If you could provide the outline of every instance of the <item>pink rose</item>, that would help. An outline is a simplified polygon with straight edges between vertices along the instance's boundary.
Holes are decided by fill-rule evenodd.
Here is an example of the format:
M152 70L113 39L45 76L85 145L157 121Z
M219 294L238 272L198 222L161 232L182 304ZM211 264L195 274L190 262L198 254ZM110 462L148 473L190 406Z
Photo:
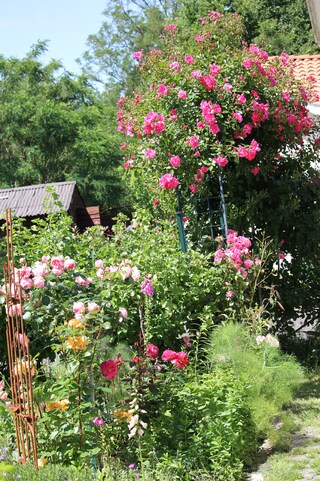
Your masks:
M148 158L154 158L156 155L156 151L154 149L148 148L147 150L146 148L145 155Z
M24 289L30 289L33 284L33 280L30 278L23 277L20 282L20 284L23 290Z
M194 62L194 60L193 56L189 55L186 55L184 59L186 63L191 64L195 63Z
M115 378L118 373L118 367L115 361L111 360L109 360L100 364L100 367L102 376L106 377L111 380Z
M169 173L164 175L159 179L159 186L167 190L177 188L179 184L178 180L170 174Z
M98 270L99 269L103 268L103 260L99 259L95 261L95 266Z
M243 62L243 66L248 69L252 67L252 60L250 59L245 59Z
M76 314L81 314L85 312L85 306L83 302L74 302L73 305L73 312Z
M128 316L127 310L125 308L121 307L119 307L118 311L120 312L122 317L125 318L129 317Z
M224 157L217 157L219 158L214 158L213 161L217 163L220 167L224 167L228 164L228 160Z
M187 96L187 92L182 90L178 92L178 98L183 99L185 99Z
M92 422L93 422L93 424L97 425L95 426L103 427L105 424L104 420L101 418L97 417L95 418L94 418Z
M137 60L140 60L142 57L142 51L135 51L137 52L133 52L132 57Z
M99 311L100 310L100 306L97 303L93 302L88 302L88 312L91 313L95 313Z
M172 167L177 168L175 167L180 167L181 161L180 157L178 156L172 156L169 161Z
M82 286L87 286L89 282L85 279L80 276L77 276L75 279L75 283Z
M226 298L231 298L234 294L234 292L232 291L227 291L225 295L226 295Z
M187 353L183 352L177 352L175 358L171 361L178 369L182 369L186 368L189 363L188 357Z
M58 268L63 269L64 265L64 262L62 256L56 256L51 259L51 266L54 268Z
M41 276L36 276L35 278L34 276L33 282L35 287L38 288L43 288L45 284L45 279Z
M76 263L73 259L67 258L64 262L64 268L67 270L73 270L75 267Z
M158 347L152 344L147 344L146 349L146 356L148 357L152 357L150 358L155 359L157 358L159 354L159 350Z
M162 358L163 361L167 361L169 360L171 361L175 359L177 354L175 351L169 350L165 350L162 354L161 358Z
M63 267L53 267L52 272L54 275L58 277L63 274Z

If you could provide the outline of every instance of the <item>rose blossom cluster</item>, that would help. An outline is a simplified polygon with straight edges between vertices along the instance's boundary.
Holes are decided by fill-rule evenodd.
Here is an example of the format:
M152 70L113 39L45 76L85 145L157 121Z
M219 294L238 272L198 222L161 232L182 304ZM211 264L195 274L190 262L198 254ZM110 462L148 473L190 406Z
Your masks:
M26 264L25 259L19 259L22 266L21 268L15 270L15 282L20 284L22 289L27 290L31 289L31 287L42 288L45 286L45 278L51 274L57 277L61 276L66 271L70 271L74 269L76 265L76 262L68 256L64 258L61 255L50 258L50 256L43 256L41 261L37 261L31 267Z
M5 390L5 385L3 380L1 380L0 383L0 400L4 402L5 402L6 406L9 407L11 406L11 402L7 400L8 398L8 394Z
M123 259L119 265L105 266L103 259L99 259L95 261L95 266L97 270L96 273L97 278L100 280L110 279L113 276L120 275L124 281L131 278L134 281L138 281L141 275L139 270L136 266L132 266L132 261L129 259Z
M95 314L99 312L101 308L96 302L88 302L87 305L87 309L83 301L73 302L73 311L75 315L75 319L80 321L84 319L86 311L86 308L89 315L90 314Z
M229 230L227 238L227 248L220 247L215 253L214 260L215 263L227 263L241 274L243 278L246 278L248 274L248 269L252 268L255 265L261 265L261 260L257 257L253 259L251 257L250 248L252 244L250 240L243 236L239 236L237 232L233 230ZM231 298L231 295L227 296Z
M148 55L142 68L151 73L156 71L158 76L150 79L150 88L143 97L139 94L139 102L124 97L119 100L119 120L120 130L125 130L128 124L136 127L129 129L129 136L135 135L142 140L138 148L147 155L135 157L135 164L147 172L158 173L158 187L170 191L181 185L182 189L188 187L192 193L196 193L203 178L197 174L197 179L193 178L203 164L212 172L215 164L226 169L233 168L234 164L256 176L261 172L277 175L274 168L275 150L282 151L287 144L295 147L302 133L308 133L313 124L304 105L313 95L308 88L301 87L299 92L293 78L286 74L284 66L289 64L288 56L284 53L277 59L269 59L267 52L254 45L243 48L242 56L235 60L235 70L232 74L224 65L213 64L208 52L211 47L207 41L217 32L209 16L215 14L223 26L223 19L213 12L202 21L202 27L187 51L183 53L173 45L169 56L165 50L157 56ZM268 132L275 137L275 149L266 151L262 129L268 122ZM178 170L176 177L168 168L164 152L174 145L174 155L169 156L172 169ZM257 164L246 168L246 163L238 162L241 157L250 161L258 160ZM125 166L133 165L129 145ZM185 111L191 113L190 117L181 113L181 100L183 100ZM264 162L260 164L261 154L264 150ZM149 138L156 135L151 144ZM255 84L258 91L251 88ZM293 90L298 94L292 95Z

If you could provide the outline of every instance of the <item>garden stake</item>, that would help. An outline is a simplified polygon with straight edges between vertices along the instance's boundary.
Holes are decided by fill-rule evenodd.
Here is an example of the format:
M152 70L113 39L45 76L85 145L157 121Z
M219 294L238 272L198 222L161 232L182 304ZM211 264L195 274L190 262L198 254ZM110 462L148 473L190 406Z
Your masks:
M184 228L183 213L181 209L181 208L180 190L178 186L176 190L177 194L177 206L176 217L178 226L179 236L182 254L187 252L187 246L185 232Z
M20 462L26 463L28 459L33 458L35 468L38 469L38 465L36 435L36 421L34 409L32 381L32 377L35 373L34 367L30 359L29 344L29 340L25 332L22 311L22 296L20 282L20 277L16 275L14 265L14 257L12 235L12 225L11 210L7 208L6 216L7 263L3 263L4 276L6 295L6 306L7 318L6 335L10 378L12 402L11 409L13 413L17 447Z

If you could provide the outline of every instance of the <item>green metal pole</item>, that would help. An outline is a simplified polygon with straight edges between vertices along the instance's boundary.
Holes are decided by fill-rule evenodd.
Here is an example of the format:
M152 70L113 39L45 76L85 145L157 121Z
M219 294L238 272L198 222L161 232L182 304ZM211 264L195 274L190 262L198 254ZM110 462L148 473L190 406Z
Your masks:
M183 213L181 209L181 208L180 190L178 186L176 190L177 194L177 207L176 216L178 227L179 237L181 248L182 253L186 253L187 251L187 246L185 233L183 217Z

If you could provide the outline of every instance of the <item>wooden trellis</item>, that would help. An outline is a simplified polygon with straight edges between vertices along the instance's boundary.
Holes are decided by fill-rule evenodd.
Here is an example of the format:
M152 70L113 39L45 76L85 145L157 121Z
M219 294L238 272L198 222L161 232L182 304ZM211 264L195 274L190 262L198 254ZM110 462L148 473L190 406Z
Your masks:
M33 458L34 464L37 469L38 466L36 436L36 420L33 397L32 378L35 373L35 369L30 357L29 346L29 340L25 332L23 316L23 301L20 283L20 277L14 266L14 255L12 237L12 224L11 211L7 208L6 216L7 262L3 265L6 290L6 306L7 318L6 335L10 378L12 403L11 408L13 412L17 446L19 459L22 463L26 463L28 459Z

